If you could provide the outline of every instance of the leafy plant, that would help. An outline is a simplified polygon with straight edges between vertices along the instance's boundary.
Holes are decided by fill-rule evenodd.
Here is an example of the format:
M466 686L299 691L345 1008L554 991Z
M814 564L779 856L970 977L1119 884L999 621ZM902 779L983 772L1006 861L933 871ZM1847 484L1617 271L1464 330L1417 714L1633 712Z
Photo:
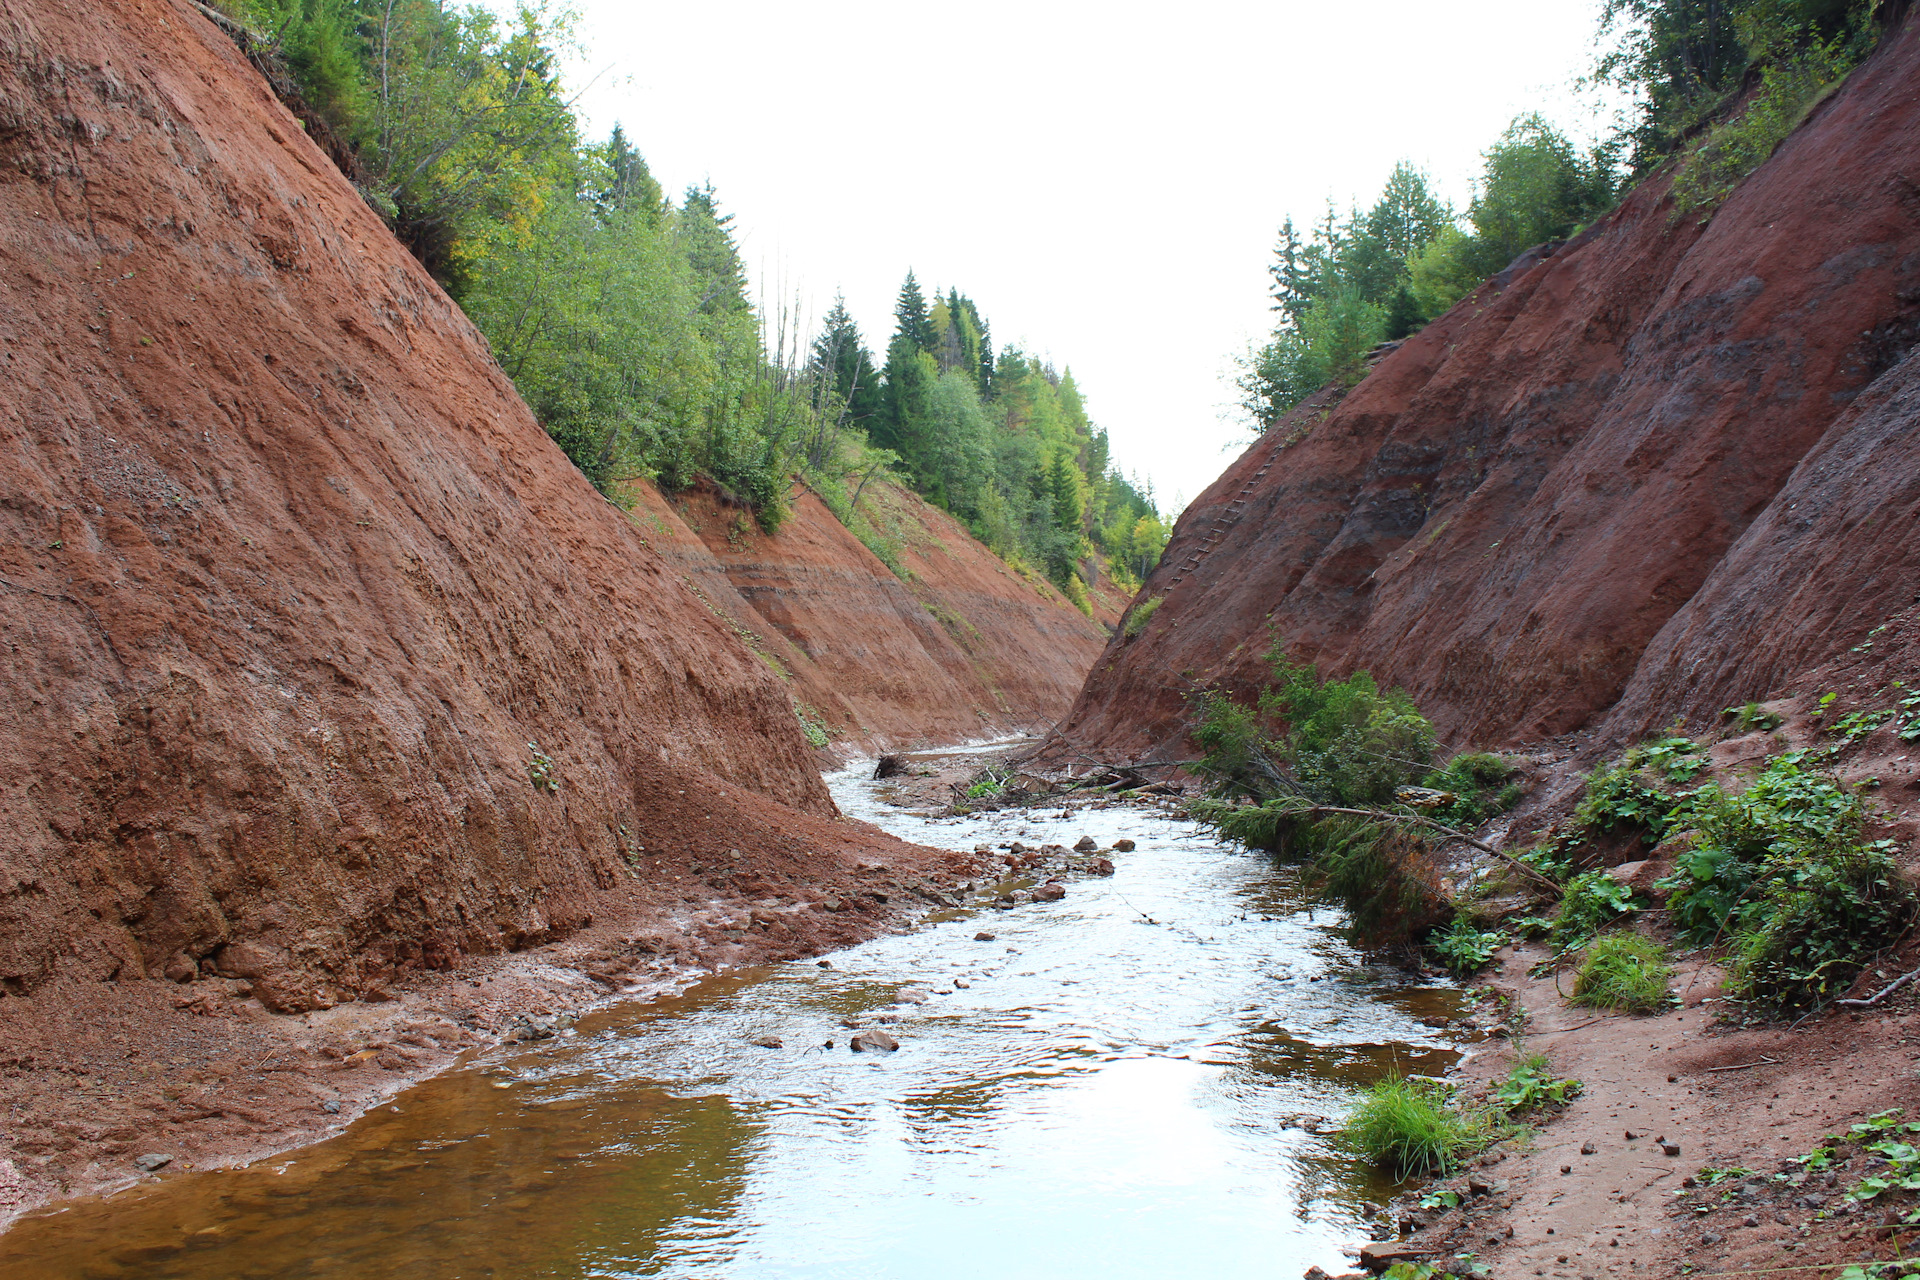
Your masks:
M1164 601L1165 596L1154 596L1148 600L1135 605L1128 613L1122 628L1123 634L1128 640L1136 637Z
M1341 1135L1344 1142L1364 1158L1387 1171L1402 1175L1444 1174L1455 1168L1461 1156L1483 1143L1490 1127L1485 1117L1462 1109L1449 1086L1432 1080L1394 1076L1372 1085L1346 1122Z
M1669 984L1672 972L1662 949L1656 943L1631 932L1615 932L1596 939L1589 945L1576 974L1573 999L1576 1004L1648 1014L1663 1008L1670 1000Z
M1739 707L1729 707L1723 710L1722 715L1734 718L1733 730L1742 734L1756 730L1770 731L1779 727L1784 721L1779 715L1762 707L1759 703L1751 702Z
M824 716L817 709L806 703L795 703L796 717L809 744L816 748L825 748L831 740L832 732Z
M1583 798L1576 809L1575 820L1582 828L1611 831L1622 826L1639 827L1652 839L1657 840L1665 833L1674 804L1673 798L1646 783L1641 770L1649 760L1646 748L1629 749L1615 764L1597 770L1588 777Z
M1783 1015L1807 1011L1844 992L1875 953L1905 932L1915 918L1916 900L1913 888L1896 877L1890 840L1864 844L1840 842L1819 850L1816 857L1786 866L1770 865L1768 890L1760 923L1739 937L1728 983L1730 992L1768 1014Z
M1583 945L1603 928L1638 910L1632 899L1631 891L1603 869L1595 869L1578 875L1567 883L1550 929L1550 937L1557 951L1567 952Z
M1505 939L1501 933L1483 930L1467 917L1456 918L1445 930L1435 932L1429 939L1428 947L1449 971L1461 976L1471 975L1486 966Z
M1704 747L1685 736L1671 736L1645 745L1644 752L1647 765L1659 771L1671 782L1683 783L1692 780L1708 763Z
M528 742L526 746L532 757L526 767L530 783L537 790L547 794L556 794L559 788L557 766L550 756L544 753L536 743Z
M1524 1058L1511 1069L1506 1079L1494 1086L1493 1099L1504 1110L1510 1114L1533 1110L1546 1105L1563 1106L1583 1091L1582 1082L1576 1079L1556 1077L1552 1074L1550 1060L1543 1054L1532 1054Z
M1456 828L1469 829L1514 807L1525 793L1516 779L1519 771L1513 763L1493 753L1463 753L1452 758L1444 768L1429 775L1424 782L1425 787L1456 796L1453 804L1431 811L1434 818Z

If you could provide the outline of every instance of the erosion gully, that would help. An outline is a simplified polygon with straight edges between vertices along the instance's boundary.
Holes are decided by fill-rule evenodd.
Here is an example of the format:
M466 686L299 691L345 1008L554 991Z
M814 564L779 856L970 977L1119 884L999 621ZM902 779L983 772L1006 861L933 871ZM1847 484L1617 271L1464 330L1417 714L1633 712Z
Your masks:
M1307 899L1293 870L1216 844L1194 825L1134 807L928 820L889 806L867 767L829 777L843 811L911 840L947 847L1135 839L1111 878L1074 879L1063 901L938 912L918 928L811 961L726 973L659 1002L616 1004L584 1018L566 1039L490 1051L370 1112L335 1139L245 1168L187 1173L26 1219L0 1239L0 1275L46 1277L670 1277L1251 1276L1297 1277L1310 1265L1347 1269L1339 1246L1366 1238L1364 1207L1393 1191L1322 1135L1364 1085L1389 1071L1442 1074L1465 1049L1448 1031L1458 993L1367 962L1342 939L1340 917ZM898 1053L852 1053L847 1026L886 1014ZM916 983L926 1003L896 1003Z

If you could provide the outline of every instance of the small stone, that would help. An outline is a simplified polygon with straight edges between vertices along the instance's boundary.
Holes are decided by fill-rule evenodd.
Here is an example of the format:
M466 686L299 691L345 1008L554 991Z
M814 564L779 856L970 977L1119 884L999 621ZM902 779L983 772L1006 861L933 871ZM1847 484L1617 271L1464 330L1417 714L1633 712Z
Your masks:
M1743 1220L1743 1225L1747 1227L1758 1227L1760 1224L1760 1219L1754 1215L1748 1215Z
M1074 851L1083 853L1092 852L1098 848L1097 842L1090 836L1084 835L1073 845Z
M984 931L979 931L974 936L974 941L989 942L996 940L996 935L990 932Z
M1468 1191L1471 1196L1485 1196L1491 1192L1492 1186L1488 1181L1477 1176L1468 1178Z
M970 989L971 983L965 980L957 978L953 980L953 986L958 989Z
M1628 1141L1633 1141L1645 1136L1644 1134L1637 1134L1633 1131L1629 1129L1624 1132L1625 1139Z
M1094 875L1105 877L1115 875L1114 863L1105 858L1101 858L1094 861L1089 868Z
M1717 1245L1722 1242L1723 1238L1720 1234L1711 1231L1703 1233L1701 1237L1701 1244L1709 1246Z
M148 1153L136 1157L133 1163L140 1170L150 1173L155 1172L171 1164L173 1160L172 1155L157 1153Z
M341 1109L340 1103L336 1100L329 1099L324 1101L320 1104L320 1109L325 1113L331 1115L336 1115L340 1113Z
M189 983L198 975L198 965L192 958L184 953L178 953L168 961L163 971L166 978L177 983Z
M1666 1078L1669 1083L1677 1083L1677 1075L1670 1075Z
M1561 1175L1568 1175L1571 1173L1572 1169L1571 1165L1563 1165L1559 1167Z
M756 1046L769 1049L782 1049L784 1046L782 1038L777 1035L769 1034L762 1034L751 1038L750 1043Z
M837 897L830 897L823 900L818 904L821 910L831 913L838 913L844 911L846 905L844 901Z
M914 987L904 987L897 990L895 998L897 1003L925 1004L929 1002L931 998L926 990Z
M832 964L830 960L823 959L816 962L817 966L824 969L833 968Z
M1051 882L1037 887L1032 891L1032 897L1034 901L1057 901L1064 898L1066 891L1063 885Z
M1581 1146L1580 1153L1584 1156L1589 1156L1597 1153L1597 1145L1591 1141L1587 1141Z
M1124 852L1132 852L1136 847L1135 842L1129 838L1120 838L1115 841L1112 847L1115 851Z
M856 1034L848 1041L853 1052L891 1052L899 1049L899 1044L893 1037L882 1031L869 1029Z
M1681 1147L1677 1144L1662 1141L1659 1145L1664 1155L1671 1157L1678 1157L1681 1153Z

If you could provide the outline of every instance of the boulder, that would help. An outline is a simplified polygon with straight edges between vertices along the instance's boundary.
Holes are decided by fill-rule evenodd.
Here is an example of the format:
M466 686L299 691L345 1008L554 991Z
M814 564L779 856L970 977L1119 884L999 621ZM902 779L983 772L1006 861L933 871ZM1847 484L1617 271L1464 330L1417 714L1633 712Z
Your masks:
M898 1042L891 1036L879 1030L869 1029L856 1034L849 1040L850 1048L855 1052L893 1052L899 1048Z
M1098 848L1098 844L1092 837L1084 835L1074 844L1073 849L1077 852L1085 853L1094 851Z
M1035 902L1050 901L1057 901L1063 898L1066 892L1065 887L1053 881L1035 888L1032 892L1032 897Z
M1122 852L1132 852L1136 847L1135 842L1129 838L1120 838L1115 841L1112 847L1115 851Z

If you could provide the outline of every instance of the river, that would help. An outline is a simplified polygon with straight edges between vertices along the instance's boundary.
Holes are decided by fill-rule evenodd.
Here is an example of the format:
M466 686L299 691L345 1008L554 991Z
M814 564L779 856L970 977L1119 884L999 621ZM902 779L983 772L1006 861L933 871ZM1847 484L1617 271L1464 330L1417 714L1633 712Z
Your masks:
M584 1018L569 1038L492 1050L372 1111L332 1140L245 1168L191 1173L28 1218L0 1239L0 1275L201 1280L490 1277L901 1277L1298 1277L1309 1265L1348 1270L1339 1245L1366 1239L1362 1206L1392 1191L1315 1130L1347 1109L1358 1087L1391 1070L1440 1074L1460 1056L1444 1022L1457 1011L1453 989L1368 963L1342 939L1339 915L1307 900L1292 869L1214 843L1192 825L1134 808L927 820L884 805L863 767L829 777L842 809L908 839L946 847L1135 839L1112 877L1073 880L1063 901L940 914L921 927L811 961L725 974L658 1002L617 1004ZM847 1024L884 1013L898 1053L851 1053Z

